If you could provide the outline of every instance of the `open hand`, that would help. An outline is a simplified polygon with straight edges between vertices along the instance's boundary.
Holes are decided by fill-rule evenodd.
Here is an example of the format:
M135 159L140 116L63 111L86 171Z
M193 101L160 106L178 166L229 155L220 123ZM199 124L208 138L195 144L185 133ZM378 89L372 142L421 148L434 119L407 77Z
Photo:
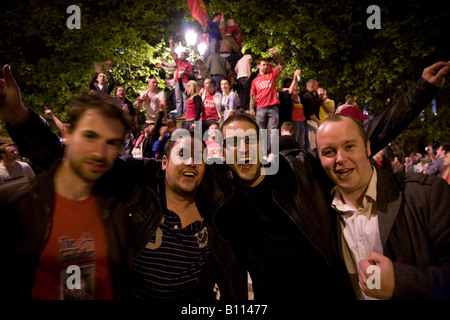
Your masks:
M0 119L4 120L8 122L12 125L16 125L24 123L28 119L29 115L28 110L24 106L21 98L21 94L20 89L17 84L12 74L11 69L9 65L5 65L3 69L4 79L0 79Z

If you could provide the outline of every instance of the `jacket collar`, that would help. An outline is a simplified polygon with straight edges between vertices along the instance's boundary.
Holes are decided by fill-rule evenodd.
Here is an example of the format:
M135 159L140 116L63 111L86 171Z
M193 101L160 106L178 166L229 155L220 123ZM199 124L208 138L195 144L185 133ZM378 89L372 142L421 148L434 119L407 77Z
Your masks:
M384 248L388 238L388 237L401 206L402 202L402 194L395 180L393 175L378 168L376 168L378 177L377 190L377 211L381 244Z
M52 213L54 209L54 198L55 192L54 179L56 172L58 168L62 163L62 159L57 159L49 168L48 170L40 175L38 175L31 185L31 193L33 197L40 199L49 206Z

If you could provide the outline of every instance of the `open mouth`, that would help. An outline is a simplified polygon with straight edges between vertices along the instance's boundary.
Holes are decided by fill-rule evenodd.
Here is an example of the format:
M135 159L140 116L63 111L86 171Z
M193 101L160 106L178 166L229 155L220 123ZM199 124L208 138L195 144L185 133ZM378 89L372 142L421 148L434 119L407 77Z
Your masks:
M350 169L344 169L336 170L335 173L341 177L345 177L349 175L353 172L354 169L352 168L348 168Z
M192 178L195 177L196 174L194 172L186 171L188 172L183 172L182 175L186 177Z

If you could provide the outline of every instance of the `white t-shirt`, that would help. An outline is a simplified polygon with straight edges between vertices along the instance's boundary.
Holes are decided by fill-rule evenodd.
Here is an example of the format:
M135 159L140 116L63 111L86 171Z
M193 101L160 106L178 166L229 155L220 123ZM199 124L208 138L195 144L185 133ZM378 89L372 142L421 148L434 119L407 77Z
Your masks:
M32 169L29 164L19 161L15 161L15 164L11 167L5 167L3 163L0 163L0 185L20 179L31 177L35 175Z
M243 77L247 77L251 74L251 70L248 65L248 61L252 62L252 57L250 54L246 54L237 62L236 66L238 70L237 76L236 79L242 78Z

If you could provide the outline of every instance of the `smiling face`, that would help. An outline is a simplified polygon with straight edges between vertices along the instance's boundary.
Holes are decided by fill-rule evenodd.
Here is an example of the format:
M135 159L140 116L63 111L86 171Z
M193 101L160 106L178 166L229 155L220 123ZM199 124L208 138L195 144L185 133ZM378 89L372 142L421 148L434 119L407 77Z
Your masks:
M198 150L194 150L194 140L190 137L183 137L176 141L170 152L170 156L168 157L164 154L162 161L162 169L165 170L165 180L166 192L168 192L184 196L194 196L205 174L205 164L203 160L199 163L194 163L194 158L195 152L203 153L203 146ZM186 154L188 150L190 150L190 156Z
M261 164L258 155L258 145L257 128L251 123L246 121L239 120L230 122L223 126L222 131L224 140L225 160L227 164L233 172L238 182L243 185L250 185L260 177L261 171Z
M369 160L370 152L370 143L364 140L359 129L358 124L349 118L341 116L338 121L325 121L319 128L317 135L317 144L321 163L327 174L338 186L344 197L347 196L358 197L364 193L372 175L372 168Z
M222 92L225 92L227 94L229 93L231 88L230 89L230 84L228 80L226 79L220 81L222 82L220 83Z

